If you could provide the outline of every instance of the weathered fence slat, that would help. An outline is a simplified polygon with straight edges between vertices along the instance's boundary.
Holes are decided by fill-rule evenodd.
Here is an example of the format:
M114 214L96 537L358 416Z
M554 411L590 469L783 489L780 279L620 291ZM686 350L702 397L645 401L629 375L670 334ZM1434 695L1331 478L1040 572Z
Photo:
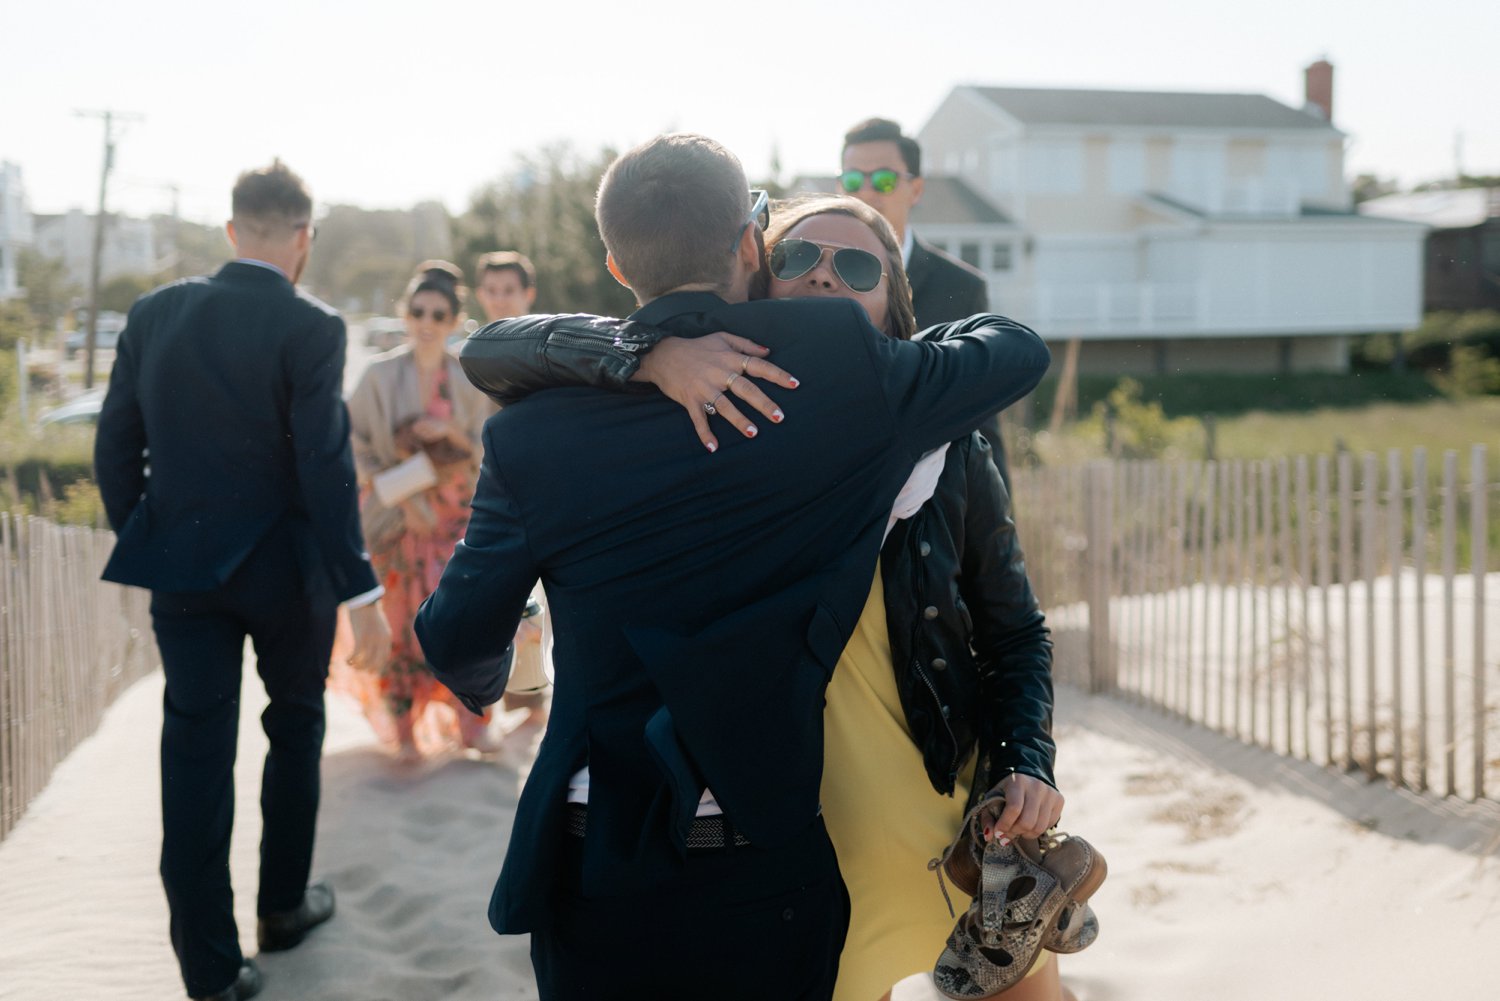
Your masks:
M1418 759L1416 763L1418 791L1429 790L1429 723L1427 629L1427 582L1426 573L1428 540L1427 481L1428 473L1425 448L1419 447L1413 450L1412 479L1414 491L1412 505L1412 554L1415 582L1415 659L1418 731L1417 739Z
M1474 641L1472 702L1474 715L1473 758L1474 762L1473 799L1485 797L1486 747L1486 672L1485 649L1486 583L1488 539L1488 499L1489 493L1487 451L1485 445L1477 444L1471 450L1471 558L1474 593Z
M79 527L59 526L39 518L0 513L0 839L7 835L68 753L98 727L109 702L154 665L154 659L138 655L139 636L148 635L146 603L117 585L102 583L97 577L113 537L107 533Z
M1375 589L1379 570L1377 541L1378 533L1378 468L1376 454L1367 451L1363 457L1361 541L1360 548L1364 571L1365 615L1365 721L1367 745L1363 766L1367 779L1377 778L1377 661L1377 623L1372 611L1376 606Z
M1391 782L1398 787L1405 786L1404 763L1404 708L1401 646L1402 638L1401 579L1404 560L1404 489L1401 452L1392 448L1387 454L1387 491L1388 549L1391 566L1391 651L1390 674L1392 687L1391 700L1391 722L1393 741Z
M1444 795L1453 796L1457 794L1456 616L1455 609L1455 584L1457 573L1456 549L1458 481L1458 454L1456 450L1447 450L1444 454L1442 481L1442 568L1444 595L1443 679L1444 683Z

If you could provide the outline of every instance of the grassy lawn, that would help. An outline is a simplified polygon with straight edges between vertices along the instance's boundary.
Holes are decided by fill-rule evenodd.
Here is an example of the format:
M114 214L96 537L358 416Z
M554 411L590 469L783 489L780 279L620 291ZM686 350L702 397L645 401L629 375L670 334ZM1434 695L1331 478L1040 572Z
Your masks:
M1321 408L1301 413L1253 412L1217 421L1217 452L1220 458L1254 458L1335 452L1340 446L1355 452L1374 451L1380 453L1395 447L1404 451L1420 446L1427 447L1430 467L1444 449L1459 449L1462 463L1471 444L1487 444L1492 465L1500 462L1500 397L1475 397L1456 400L1439 399L1420 403L1376 403L1354 408Z

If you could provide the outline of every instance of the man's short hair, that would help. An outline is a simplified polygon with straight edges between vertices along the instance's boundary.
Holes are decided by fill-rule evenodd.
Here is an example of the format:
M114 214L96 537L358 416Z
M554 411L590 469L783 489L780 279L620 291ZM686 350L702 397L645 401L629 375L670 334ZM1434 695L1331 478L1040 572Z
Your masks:
M277 158L267 167L245 171L238 176L232 192L232 218L238 228L251 228L260 236L280 235L277 231L293 229L310 222L312 214L312 200L305 182Z
M519 277L523 289L531 289L536 283L536 271L531 261L524 255L515 251L494 251L481 256L476 263L475 278L476 284L482 281L486 273L495 272L514 271Z
M611 164L601 181L596 204L596 218L601 236L616 265L639 299L646 301L685 284L704 284L721 291L727 288L732 276L734 247L749 215L748 184L738 157L718 142L694 133L673 133L656 137L624 153Z
M855 125L844 136L843 148L858 144L883 141L895 142L908 172L917 176L921 176L921 149L916 140L902 133L900 126L892 120L881 118L870 118Z

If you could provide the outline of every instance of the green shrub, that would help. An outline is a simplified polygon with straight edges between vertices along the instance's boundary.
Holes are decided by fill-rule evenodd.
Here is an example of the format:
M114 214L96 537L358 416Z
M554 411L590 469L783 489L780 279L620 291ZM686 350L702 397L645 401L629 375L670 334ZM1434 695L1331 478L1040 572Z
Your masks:
M1439 377L1439 383L1454 396L1468 396L1500 394L1500 357L1488 354L1483 347L1467 345L1454 347L1449 358L1447 371Z
M1169 418L1158 400L1142 401L1142 384L1131 377L1121 378L1104 400L1094 404L1088 433L1100 435L1105 453L1120 458L1142 459L1187 454L1201 448L1203 433L1201 421L1189 417Z

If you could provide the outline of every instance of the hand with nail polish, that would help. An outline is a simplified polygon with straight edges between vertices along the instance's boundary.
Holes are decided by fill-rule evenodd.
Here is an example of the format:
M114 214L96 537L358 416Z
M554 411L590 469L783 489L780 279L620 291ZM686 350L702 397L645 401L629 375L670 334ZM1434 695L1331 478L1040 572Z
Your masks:
M754 438L759 430L733 402L736 397L775 424L785 419L782 411L752 380L760 379L791 390L799 384L790 374L765 360L769 349L741 337L723 331L696 338L666 337L644 356L632 380L651 383L686 409L702 444L712 453L719 445L709 426L709 417L718 415L747 437Z

